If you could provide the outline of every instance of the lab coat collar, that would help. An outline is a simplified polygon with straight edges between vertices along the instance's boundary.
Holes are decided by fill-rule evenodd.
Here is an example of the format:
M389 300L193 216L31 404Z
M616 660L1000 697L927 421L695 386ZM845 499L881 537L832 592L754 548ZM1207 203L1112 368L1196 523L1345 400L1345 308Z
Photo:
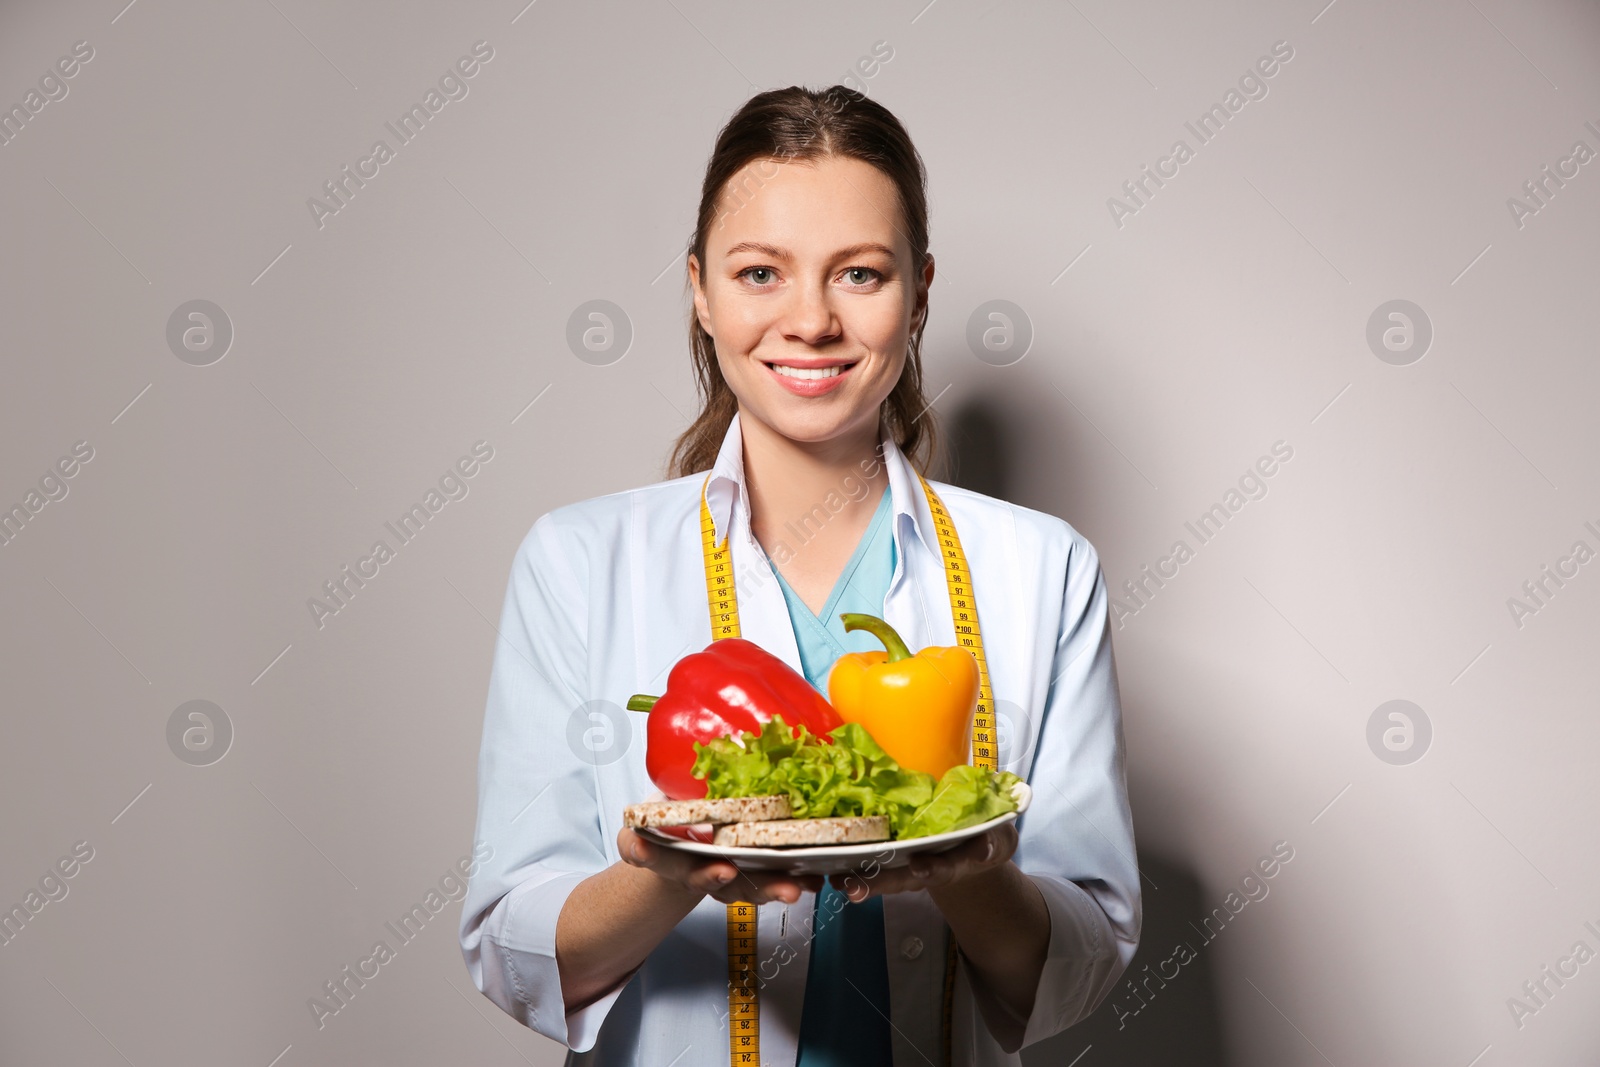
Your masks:
M879 448L888 474L891 499L891 526L900 554L904 556L903 528L905 519L909 519L914 533L933 556L942 559L937 530L917 472L881 423ZM739 508L746 530L750 529L749 498L745 486L740 412L734 413L705 488L705 498L714 526L716 543L720 545L728 537L734 506Z

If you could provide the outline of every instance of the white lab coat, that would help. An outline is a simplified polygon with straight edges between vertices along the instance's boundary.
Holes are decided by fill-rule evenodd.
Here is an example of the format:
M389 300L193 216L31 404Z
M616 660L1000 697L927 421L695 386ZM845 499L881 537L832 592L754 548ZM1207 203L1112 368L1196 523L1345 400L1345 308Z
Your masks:
M626 980L587 1007L566 1015L554 955L557 915L574 885L620 859L615 846L623 808L655 792L645 770L644 715L623 708L632 693L661 693L676 660L711 643L698 520L704 472L558 507L537 520L515 554L499 628L482 735L476 839L491 855L471 879L458 933L475 986L517 1020L573 1050L569 1064L682 1066L727 1063L725 905L706 897ZM1092 1012L1117 982L1136 949L1142 913L1104 581L1094 547L1060 518L935 481L968 558L1000 730L1002 766L1032 783L1033 804L1020 821L1015 863L1039 885L1051 918L1049 949L1023 1046L1056 1034ZM940 1061L940 1007L947 927L925 890L883 898L895 1064L906 1067ZM957 644L935 528L914 469L887 434L881 452L888 471L897 564L881 614L913 648ZM727 432L707 493L719 543L729 527L742 635L802 671L786 601L750 528L738 415ZM763 1063L793 1067L807 972L813 894L792 905L767 904L759 912L760 1039ZM974 1001L963 961L952 1002L954 1063L984 1067L1022 1062L992 1039ZM818 522L865 485L851 482L813 514Z

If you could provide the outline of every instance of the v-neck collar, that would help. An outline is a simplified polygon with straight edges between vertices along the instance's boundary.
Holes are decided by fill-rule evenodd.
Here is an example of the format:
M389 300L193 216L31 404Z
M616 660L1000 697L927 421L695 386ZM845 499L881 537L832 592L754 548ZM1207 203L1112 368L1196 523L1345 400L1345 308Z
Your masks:
M879 534L889 509L890 495L889 488L885 487L881 495L878 507L836 582L820 614L813 613L778 570L775 563L771 564L774 573L778 578L787 596L792 597L819 626L825 633L829 632L825 621L832 616L833 610Z

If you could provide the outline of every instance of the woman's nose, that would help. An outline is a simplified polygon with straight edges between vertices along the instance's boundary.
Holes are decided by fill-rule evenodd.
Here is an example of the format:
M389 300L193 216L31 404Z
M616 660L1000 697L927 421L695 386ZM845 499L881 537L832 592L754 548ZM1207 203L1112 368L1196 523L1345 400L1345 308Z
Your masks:
M820 284L802 284L791 290L792 295L783 323L786 336L810 345L819 345L836 337L839 332L839 323L832 307L826 287Z

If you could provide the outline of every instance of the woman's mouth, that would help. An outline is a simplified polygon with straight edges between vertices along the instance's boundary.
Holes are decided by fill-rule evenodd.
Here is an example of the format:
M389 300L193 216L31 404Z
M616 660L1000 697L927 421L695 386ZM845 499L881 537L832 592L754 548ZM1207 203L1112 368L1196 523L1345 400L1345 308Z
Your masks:
M838 387L856 364L852 363L822 367L807 367L765 362L766 367L784 388L797 395L810 397L822 395Z

